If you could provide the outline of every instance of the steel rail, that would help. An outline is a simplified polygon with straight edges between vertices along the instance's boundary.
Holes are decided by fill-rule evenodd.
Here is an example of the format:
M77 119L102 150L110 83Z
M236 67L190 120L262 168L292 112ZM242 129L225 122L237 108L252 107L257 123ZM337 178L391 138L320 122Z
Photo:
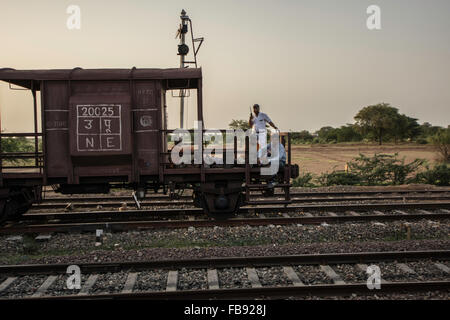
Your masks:
M143 220L139 221L112 221L94 222L74 223L40 224L17 226L7 226L0 229L0 234L35 233L66 232L86 232L101 229L113 232L114 231L140 230L147 229L160 229L198 227L211 227L218 226L227 227L248 225L251 226L274 225L305 224L339 223L350 222L385 221L415 221L425 219L432 219L437 220L450 219L450 213L433 213L431 214L382 215L336 216L289 217L289 218L280 217L268 218L235 218L224 220L167 220L147 221Z
M343 197L335 198L325 197L316 198L312 197L300 198L291 198L291 203L328 202L358 201L383 200L381 201L390 200L398 200L402 201L409 200L450 200L450 194L448 195L433 195L429 196L419 195L395 196L374 196L352 197ZM134 207L135 203L128 198L127 201L118 202L116 201L81 202L69 201L62 203L51 203L45 202L38 204L34 204L31 209L33 210L56 209L65 208L69 202L77 207L92 208L99 206L106 207L119 207L122 203L126 203L129 206ZM146 200L139 203L143 206L156 206L179 205L193 205L193 201L173 200L168 201L166 200L150 201ZM265 198L264 200L269 204L276 203L277 200L272 198L270 199ZM251 196L254 200L262 197Z
M446 189L436 190L379 190L357 191L338 191L316 192L291 192L291 196L296 197L314 197L345 196L368 195L374 195L378 194L382 195L389 194L403 194L426 193L436 194L437 193L445 193L450 192L450 188ZM131 195L129 196L106 196L84 197L51 197L42 199L45 202L55 202L92 201L99 202L97 201L109 200L122 201L131 200ZM159 200L168 200L170 196L159 194L151 194L144 199ZM191 196L187 195L183 195L178 199L191 199ZM280 192L279 197L284 196Z
M450 208L450 201L440 201L436 202L417 202L401 203L397 202L391 203L375 203L329 204L288 205L278 206L259 206L255 207L247 206L239 208L239 213L264 213L287 212L332 211L340 212L352 210L361 210L363 211L376 210L413 209L441 209ZM76 212L72 211L66 212L52 212L44 213L32 212L24 214L19 218L24 220L28 219L38 221L53 219L89 219L94 220L103 219L120 218L124 220L134 218L157 217L155 216L166 217L185 215L195 215L204 214L203 209L199 208L158 208L160 209L128 210L120 211L116 210L106 211L90 211Z
M11 301L18 300L22 301L27 300L144 300L175 300L220 299L278 299L307 296L336 296L349 295L354 293L370 295L384 293L414 292L429 291L450 290L450 281L444 280L442 281L422 281L400 282L386 282L382 284L379 290L369 290L366 283L348 284L323 284L303 286L292 286L230 289L212 289L196 290L158 291L123 293L99 294L55 296L31 297L9 299L0 299Z

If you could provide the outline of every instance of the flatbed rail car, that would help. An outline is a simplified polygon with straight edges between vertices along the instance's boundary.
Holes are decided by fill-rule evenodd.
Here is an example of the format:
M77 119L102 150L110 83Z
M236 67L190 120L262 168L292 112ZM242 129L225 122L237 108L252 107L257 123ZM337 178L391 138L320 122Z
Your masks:
M17 215L27 211L33 202L39 202L42 198L42 186L52 186L54 190L65 194L108 193L111 187L123 187L137 190L136 194L142 198L147 190L157 191L162 188L172 196L184 188L193 188L194 203L212 214L234 213L242 205L250 202L250 190L260 190L267 194L271 194L266 182L260 174L260 167L250 166L248 158L249 149L247 137L245 151L238 151L236 139L234 145L234 165L208 167L203 161L199 164L176 166L169 159L168 137L174 130L167 130L167 115L166 92L172 90L195 90L197 94L197 121L203 121L202 78L201 68L147 69L84 69L78 68L63 70L18 70L6 68L0 70L0 80L7 82L11 86L31 91L33 99L34 132L22 133L0 133L0 144L4 138L26 137L34 142L34 152L4 152L0 153L0 212L2 219ZM285 168L278 174L280 183L276 186L285 190L285 199L279 203L290 203L290 178L298 176L298 166L291 165L290 134L285 134L286 141L287 161ZM241 152L245 152L245 164L238 164L237 156ZM41 119L41 133L38 129L39 111ZM40 93L40 108L37 97ZM203 134L201 142L203 148Z

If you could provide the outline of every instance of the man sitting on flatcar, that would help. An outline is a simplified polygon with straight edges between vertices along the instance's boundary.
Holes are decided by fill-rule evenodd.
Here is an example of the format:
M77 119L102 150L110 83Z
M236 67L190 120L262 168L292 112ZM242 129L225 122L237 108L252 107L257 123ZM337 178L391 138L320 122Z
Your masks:
M272 176L271 177L268 183L268 188L273 188L276 184L276 177L279 171L285 167L286 163L286 152L283 143L278 143L279 148L278 153L277 155L275 151L273 155L272 153L272 143L267 144L267 149L266 153L268 158L267 159L270 166L273 161L278 161L278 171ZM258 151L260 159L264 154L264 149L261 149Z

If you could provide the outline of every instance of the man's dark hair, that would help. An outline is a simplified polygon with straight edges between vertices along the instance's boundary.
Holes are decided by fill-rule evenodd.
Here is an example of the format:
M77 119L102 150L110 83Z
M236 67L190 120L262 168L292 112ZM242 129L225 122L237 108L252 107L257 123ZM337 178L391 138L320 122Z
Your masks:
M253 107L255 107L259 109L260 108L259 104L254 104Z

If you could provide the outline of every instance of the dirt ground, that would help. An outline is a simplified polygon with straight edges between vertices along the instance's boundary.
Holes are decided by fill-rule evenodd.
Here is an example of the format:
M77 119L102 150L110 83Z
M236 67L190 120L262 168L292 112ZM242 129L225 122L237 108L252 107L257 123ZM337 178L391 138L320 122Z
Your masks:
M400 145L388 144L380 146L376 145L360 144L349 145L343 144L337 144L333 145L292 145L292 162L298 164L301 172L310 172L316 174L338 170L344 170L346 163L350 161L361 153L367 156L371 156L376 153L393 154L398 153L398 159L405 157L406 163L410 162L417 158L423 159L427 160L429 164L433 164L438 156L433 146L429 145L413 145L415 144Z

